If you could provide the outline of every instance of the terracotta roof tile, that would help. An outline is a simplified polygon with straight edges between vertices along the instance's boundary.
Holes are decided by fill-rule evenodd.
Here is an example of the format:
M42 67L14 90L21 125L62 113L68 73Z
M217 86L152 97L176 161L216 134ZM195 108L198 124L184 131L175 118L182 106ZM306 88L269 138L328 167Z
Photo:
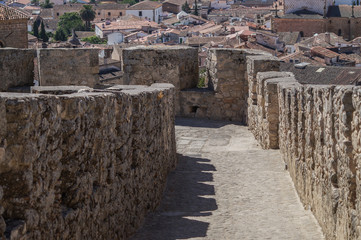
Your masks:
M24 13L21 12L13 8L6 6L2 4L0 4L0 20L20 19L27 19L30 17Z
M162 6L163 5L159 2L151 1L143 1L129 7L127 10L151 10L156 9Z

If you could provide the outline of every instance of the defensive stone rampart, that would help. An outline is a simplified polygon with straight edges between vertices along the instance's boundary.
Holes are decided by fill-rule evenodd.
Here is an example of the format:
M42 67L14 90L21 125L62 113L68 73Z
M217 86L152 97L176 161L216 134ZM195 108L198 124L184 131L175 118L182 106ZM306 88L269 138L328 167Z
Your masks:
M174 120L174 87L169 84L156 84L150 87L134 86L115 86L110 89L98 90L83 87L36 87L32 90L40 94L0 93L0 202L1 206L0 231L4 232L6 220L6 235L12 239L123 239L130 236L139 226L146 213L154 209L160 201L168 172L176 165L176 158Z
M280 148L286 165L289 171L301 200L306 207L312 210L323 230L327 239L359 239L361 235L361 187L360 169L361 165L361 133L360 129L361 123L361 87L351 86L316 85L303 85L298 83L291 73L266 72L257 74L256 97L253 115L249 115L249 122L254 123L249 127L264 148Z
M34 61L35 51L30 49L14 49L10 48L2 49L0 47L0 91L7 91L9 88L14 87L25 86L29 86L33 85L34 77L34 72L33 74L34 66Z
M122 70L124 71L123 80L124 84L135 85L150 85L154 83L172 83L175 87L176 93L175 98L176 106L176 114L179 114L179 108L180 104L179 99L179 92L184 89L196 87L198 82L198 74L199 70L198 63L198 51L196 48L176 46L178 47L166 47L150 46L148 47L142 46L141 46L127 48L122 50Z
M208 76L208 89L188 89L180 92L180 115L190 117L196 117L220 120L225 120L238 121L244 124L247 122L247 116L248 94L249 90L248 81L249 74L255 74L259 71L266 71L279 70L279 61L274 57L264 52L255 50L231 49L211 49L208 54L206 71ZM256 64L252 65L253 62L249 63L247 59L251 57L257 60ZM248 67L251 64L252 70Z
M93 87L99 83L99 59L98 55L99 51L98 49L60 49L38 49L37 53L39 80L41 86L50 86L73 85L83 85Z

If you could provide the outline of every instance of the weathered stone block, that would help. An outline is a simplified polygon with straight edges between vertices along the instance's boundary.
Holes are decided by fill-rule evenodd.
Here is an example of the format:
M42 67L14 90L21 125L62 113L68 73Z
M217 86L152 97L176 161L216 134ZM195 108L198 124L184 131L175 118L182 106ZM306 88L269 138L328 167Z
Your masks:
M24 49L0 48L0 91L6 91L12 87L29 86L33 85L34 77L34 59L35 51L31 49Z
M99 64L98 49L38 49L37 54L39 81L41 86L54 86L73 85L94 87L99 81Z

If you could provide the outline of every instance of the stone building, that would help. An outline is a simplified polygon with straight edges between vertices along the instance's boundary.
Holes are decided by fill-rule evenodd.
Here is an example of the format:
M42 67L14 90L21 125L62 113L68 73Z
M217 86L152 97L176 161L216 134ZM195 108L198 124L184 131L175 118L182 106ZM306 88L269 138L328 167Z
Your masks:
M27 26L28 16L15 9L8 7L4 5L0 4L0 48L6 47L23 48L28 48L28 39Z
M361 6L339 5L341 6L329 6L327 12L323 13L321 12L320 7L318 9L308 8L302 8L295 7L292 9L285 7L285 14L280 17L274 17L272 20L272 29L276 32L286 32L299 31L302 37L310 37L317 33L332 32L346 39L350 40L355 38L361 36L361 30L360 26L361 22Z

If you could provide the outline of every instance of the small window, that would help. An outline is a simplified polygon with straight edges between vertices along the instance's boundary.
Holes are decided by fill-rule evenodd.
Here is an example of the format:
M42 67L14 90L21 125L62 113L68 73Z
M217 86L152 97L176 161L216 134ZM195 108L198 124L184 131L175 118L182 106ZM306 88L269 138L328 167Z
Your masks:
M301 38L302 37L304 37L304 32L302 30L300 33Z
M0 41L0 48L4 48L5 46L5 44L4 43Z
M111 16L111 12L108 12L108 16Z
M338 31L338 36L341 36L342 34L342 30L340 28Z
M59 13L56 13L57 16L59 16Z
M142 11L139 11L139 15L141 18L142 14Z
M102 13L98 12L98 16L99 15Z
M120 11L119 16L122 16L122 12L121 13Z

